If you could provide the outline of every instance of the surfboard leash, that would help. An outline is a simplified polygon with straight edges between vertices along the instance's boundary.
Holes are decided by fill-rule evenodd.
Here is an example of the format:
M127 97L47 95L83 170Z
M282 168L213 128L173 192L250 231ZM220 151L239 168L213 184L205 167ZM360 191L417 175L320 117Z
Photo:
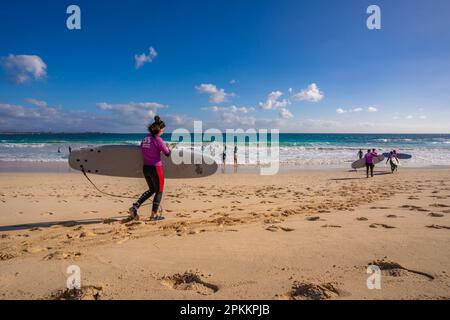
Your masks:
M135 199L135 197L134 197L119 195L112 194L105 192L97 187L88 176L84 169L84 168L81 164L81 170L84 175L87 179L94 187L99 192L112 197L126 198L131 199Z
M88 176L82 164L80 167L83 174L86 178L96 190L103 194L113 197L122 198L133 199L135 200L136 198L134 197L119 195L108 193L98 188L95 184ZM159 217L163 217L163 209L161 205L159 205ZM149 205L149 203L148 203L141 205L144 206Z

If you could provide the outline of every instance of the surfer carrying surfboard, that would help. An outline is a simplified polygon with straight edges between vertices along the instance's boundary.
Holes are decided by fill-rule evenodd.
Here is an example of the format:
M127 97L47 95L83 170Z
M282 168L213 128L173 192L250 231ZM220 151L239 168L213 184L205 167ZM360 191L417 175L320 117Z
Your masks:
M369 149L368 148L367 152L364 157L365 158L366 170L366 174L368 179L369 177L369 170L370 172L370 176L373 177L374 175L373 170L374 172L374 158L377 157L377 154L374 148L372 151Z
M390 152L388 158L386 162L386 165L389 161L391 168L391 172L393 173L398 170L399 159L398 159L396 151L395 150Z
M161 156L161 152L168 157L171 151L164 142L161 137L164 131L166 126L159 116L155 116L154 121L148 128L149 133L142 141L140 146L144 161L143 171L149 190L145 191L129 210L131 219L139 219L137 211L140 206L154 194L152 209L150 220L154 220L157 219L157 213L162 197L164 185L164 177Z

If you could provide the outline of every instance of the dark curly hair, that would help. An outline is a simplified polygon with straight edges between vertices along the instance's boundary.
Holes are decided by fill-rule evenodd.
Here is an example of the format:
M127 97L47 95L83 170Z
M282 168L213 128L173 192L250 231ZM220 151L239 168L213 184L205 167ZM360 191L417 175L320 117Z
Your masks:
M161 120L159 116L155 116L154 118L154 122L150 125L148 127L148 131L150 132L152 136L156 136L162 129L166 127L165 123Z

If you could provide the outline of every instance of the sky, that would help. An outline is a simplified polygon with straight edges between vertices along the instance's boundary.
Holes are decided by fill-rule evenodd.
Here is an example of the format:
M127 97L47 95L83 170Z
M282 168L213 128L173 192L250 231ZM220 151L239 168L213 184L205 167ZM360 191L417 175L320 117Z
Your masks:
M0 8L0 131L107 132L143 132L156 114L166 121L169 132L179 128L191 129L194 120L203 120L203 128L234 129L278 129L282 132L371 133L450 133L450 2L446 0L400 0L392 1L370 0L316 0L257 0L176 1L172 0L82 1L18 1L1 1ZM381 13L381 29L370 30L365 21L371 16L366 12L369 5L378 5ZM65 21L72 15L66 12L69 5L77 5L81 10L80 29L69 30Z

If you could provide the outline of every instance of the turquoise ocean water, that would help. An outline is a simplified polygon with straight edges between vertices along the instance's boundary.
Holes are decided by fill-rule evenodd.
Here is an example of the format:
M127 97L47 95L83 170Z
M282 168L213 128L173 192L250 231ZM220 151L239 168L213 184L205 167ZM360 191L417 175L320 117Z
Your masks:
M401 152L412 154L414 158L404 163L413 166L438 165L450 165L450 134L279 134L280 161L281 165L346 167L350 161L354 160L359 149L375 148L383 152L395 149ZM124 134L87 133L83 134L0 134L0 161L37 161L41 162L67 161L69 145L72 149L88 146L96 146L110 144L138 144L145 134ZM222 145L215 142L205 149L220 160ZM255 145L238 143L238 155L243 156L247 153L252 151ZM163 139L171 142L171 134L164 134Z

